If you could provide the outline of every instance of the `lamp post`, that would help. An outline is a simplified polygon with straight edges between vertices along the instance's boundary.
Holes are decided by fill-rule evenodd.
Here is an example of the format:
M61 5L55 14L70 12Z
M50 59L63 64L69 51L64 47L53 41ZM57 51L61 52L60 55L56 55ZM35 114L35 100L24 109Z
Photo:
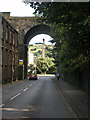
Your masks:
M45 39L43 39L43 44L42 53L42 57L45 58Z

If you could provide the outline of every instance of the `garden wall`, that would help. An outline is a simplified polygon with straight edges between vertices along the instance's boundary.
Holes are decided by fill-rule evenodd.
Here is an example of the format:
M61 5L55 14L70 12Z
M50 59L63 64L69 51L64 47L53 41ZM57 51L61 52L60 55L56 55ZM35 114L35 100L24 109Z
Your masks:
M84 88L82 89L88 90L88 88L90 77L90 71L88 70L86 70L82 72L77 71L75 72L70 72L62 74L61 77L63 80L67 81L72 84L79 88Z

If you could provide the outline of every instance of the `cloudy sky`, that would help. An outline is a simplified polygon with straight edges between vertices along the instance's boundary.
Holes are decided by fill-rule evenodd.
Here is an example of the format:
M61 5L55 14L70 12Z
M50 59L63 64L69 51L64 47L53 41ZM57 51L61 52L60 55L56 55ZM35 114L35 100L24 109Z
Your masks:
M29 5L25 5L22 1L23 0L0 0L0 12L11 12L11 16L35 16L33 14L34 10L32 8L31 9ZM81 1L84 2L86 1L86 2L90 0L42 0L45 1L51 1L56 2L60 2L64 1L63 2L65 1L70 2L68 1L79 2ZM31 0L31 1L35 1L35 0ZM36 1L40 1L38 0L36 0Z
M29 44L37 43L38 42L43 43L43 39L45 39L45 44L49 45L50 44L52 43L48 42L48 41L53 39L48 35L44 34L39 34L41 35L38 35L32 38Z
M11 12L11 16L35 16L33 14L34 10L28 5L26 5L21 1L23 0L0 0L0 12Z

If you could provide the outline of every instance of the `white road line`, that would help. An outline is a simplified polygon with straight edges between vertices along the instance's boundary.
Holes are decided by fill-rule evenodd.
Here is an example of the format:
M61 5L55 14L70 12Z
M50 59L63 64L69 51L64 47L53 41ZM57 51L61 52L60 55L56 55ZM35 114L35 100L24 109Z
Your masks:
M38 81L35 81L35 82L29 85L29 87L30 87L36 83Z
M18 93L18 94L11 98L10 100L12 100L21 94L22 93Z
M35 81L32 85L36 83L38 81Z
M18 94L11 98L10 100L12 100L21 94L22 93L18 93ZM35 83L29 85L29 87L30 87L36 83L38 81L33 82ZM30 89L28 87L26 88L22 91L27 91L25 90Z
M4 104L2 104L1 106L0 104L0 108L4 106Z
M27 88L22 91L25 91L29 88Z
M31 84L28 86L31 87L33 85Z

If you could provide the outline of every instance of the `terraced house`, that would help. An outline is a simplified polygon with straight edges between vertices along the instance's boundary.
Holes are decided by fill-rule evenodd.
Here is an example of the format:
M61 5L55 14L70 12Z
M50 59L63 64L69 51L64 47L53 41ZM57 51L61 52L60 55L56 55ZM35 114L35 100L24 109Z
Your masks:
M18 32L4 19L1 15L0 20L0 76L2 79L2 83L7 83L16 81L18 78Z

